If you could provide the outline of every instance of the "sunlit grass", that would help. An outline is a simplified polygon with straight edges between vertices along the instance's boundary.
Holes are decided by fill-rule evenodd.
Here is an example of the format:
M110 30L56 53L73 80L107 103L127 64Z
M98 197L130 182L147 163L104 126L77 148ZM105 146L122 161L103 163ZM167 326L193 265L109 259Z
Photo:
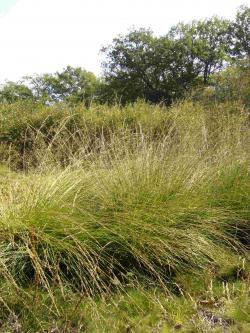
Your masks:
M150 106L142 103L122 109L117 108L97 107L90 110L45 109L29 116L19 105L17 112L25 113L26 117L20 129L19 123L6 123L1 135L17 135L8 147L8 140L3 141L2 148L9 149L0 171L1 196L0 201L0 300L5 318L17 315L16 321L44 328L52 318L60 318L69 312L70 326L75 320L83 332L100 332L103 324L103 332L151 332L156 325L159 332L166 332L178 324L183 328L196 311L188 288L182 280L182 276L192 276L192 280L205 275L204 289L208 290L210 282L217 279L221 270L240 256L246 261L248 256L246 245L249 241L249 160L248 141L249 137L248 116L245 110L239 105L205 109L198 104L185 102L170 109ZM105 319L107 311L118 315L117 320ZM237 317L243 316L230 305L228 311ZM48 318L42 319L43 313L48 305ZM160 297L153 292L155 285L160 291ZM124 310L118 312L125 296ZM107 298L112 297L112 305L107 304ZM183 299L176 298L173 294L183 295ZM44 125L49 118L51 126ZM66 299L70 305L64 309ZM79 307L84 307L80 316ZM198 323L197 332L202 331ZM145 315L152 310L152 315Z

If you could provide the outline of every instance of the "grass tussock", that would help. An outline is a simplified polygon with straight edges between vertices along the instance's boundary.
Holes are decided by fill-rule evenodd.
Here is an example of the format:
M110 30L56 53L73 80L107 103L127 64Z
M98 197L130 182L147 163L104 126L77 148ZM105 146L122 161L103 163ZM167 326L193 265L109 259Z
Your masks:
M183 275L202 276L205 270L218 271L239 255L248 257L247 246L250 237L249 220L250 185L249 164L249 114L240 104L226 104L205 108L198 104L185 102L168 109L158 106L152 106L141 103L123 109L102 107L85 110L80 108L68 109L57 106L28 112L21 105L4 107L1 114L5 121L1 128L1 146L5 154L2 159L5 164L0 171L1 194L0 199L0 302L4 313L32 313L30 306L38 296L38 304L50 302L49 307L56 317L62 315L61 300L66 300L68 293L77 294L93 303L93 297L124 293L130 288L146 285L146 289L156 285L166 294L183 293L178 283ZM87 332L88 323L80 329ZM14 301L17 297L22 311ZM16 119L7 113L17 113ZM115 332L120 332L123 328L116 327ZM12 296L7 298L6 289ZM20 114L25 114L20 122Z

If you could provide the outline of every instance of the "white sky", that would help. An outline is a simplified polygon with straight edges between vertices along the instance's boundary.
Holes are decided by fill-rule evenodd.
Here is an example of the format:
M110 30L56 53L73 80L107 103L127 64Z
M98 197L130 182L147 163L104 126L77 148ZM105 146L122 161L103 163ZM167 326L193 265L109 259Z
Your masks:
M68 65L79 66L99 74L101 70L100 66L101 58L99 51L102 45L107 45L118 33L126 33L131 26L138 27L152 28L156 34L165 34L170 26L182 21L190 21L194 19L209 17L216 14L227 18L233 18L238 7L243 4L250 5L250 0L17 0L16 4L0 15L0 83L6 79L13 80L19 79L23 76L38 73L50 73L62 69ZM5 2L11 0L0 0Z

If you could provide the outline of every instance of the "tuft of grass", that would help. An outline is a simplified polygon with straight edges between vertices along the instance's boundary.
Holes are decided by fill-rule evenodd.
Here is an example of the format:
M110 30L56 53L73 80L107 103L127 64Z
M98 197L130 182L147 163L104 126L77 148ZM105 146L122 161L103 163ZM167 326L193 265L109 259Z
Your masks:
M211 314L197 308L190 292L190 300L182 276L191 276L193 288L199 289L199 277L205 274L203 289L208 290L211 280L218 278L221 284L240 280L244 284L245 270L227 266L228 261L234 261L239 254L248 261L249 225L249 158L248 145L249 131L248 116L244 109L236 105L234 111L217 107L211 110L187 101L170 109L141 103L121 109L95 106L91 111L80 108L62 110L60 106L34 111L31 115L27 114L22 126L17 122L13 125L7 112L4 133L10 133L19 124L21 129L15 140L11 136L9 146L6 140L3 146L15 151L14 163L10 155L5 163L10 165L1 169L0 174L1 193L0 198L0 301L4 316L8 319L10 325L28 325L23 318L36 329L54 329L47 324L55 318L58 331L74 331L74 325L84 332L99 332L102 324L105 332L128 332L167 331L176 326L187 330L191 327L201 331L211 324ZM102 320L109 307L113 311L120 310L118 321ZM151 291L155 284L160 290L160 296ZM108 306L107 299L111 297L115 302ZM136 293L143 285L143 293ZM88 321L88 316L99 324ZM19 106L21 114L27 112ZM191 316L193 321L185 324ZM117 295L119 306L115 305ZM228 312L234 311L230 305ZM152 315L145 315L152 310ZM83 308L81 315L78 309Z

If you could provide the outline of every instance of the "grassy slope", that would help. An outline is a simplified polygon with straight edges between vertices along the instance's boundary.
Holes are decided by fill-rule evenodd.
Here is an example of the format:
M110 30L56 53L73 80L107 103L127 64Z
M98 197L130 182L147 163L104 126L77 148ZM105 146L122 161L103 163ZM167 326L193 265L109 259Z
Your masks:
M5 121L0 130L4 164L9 163L12 171L5 167L0 169L1 199L0 271L1 277L0 296L2 331L39 332L57 330L61 332L168 332L174 329L189 332L223 331L227 326L233 332L249 331L248 302L249 286L248 253L244 246L249 240L249 153L248 149L249 131L247 111L238 103L224 104L205 108L198 104L185 102L169 109L139 103L121 110L117 108L96 107L91 110L61 108L57 106L52 108L33 110L31 106L20 105L2 107L2 115Z

